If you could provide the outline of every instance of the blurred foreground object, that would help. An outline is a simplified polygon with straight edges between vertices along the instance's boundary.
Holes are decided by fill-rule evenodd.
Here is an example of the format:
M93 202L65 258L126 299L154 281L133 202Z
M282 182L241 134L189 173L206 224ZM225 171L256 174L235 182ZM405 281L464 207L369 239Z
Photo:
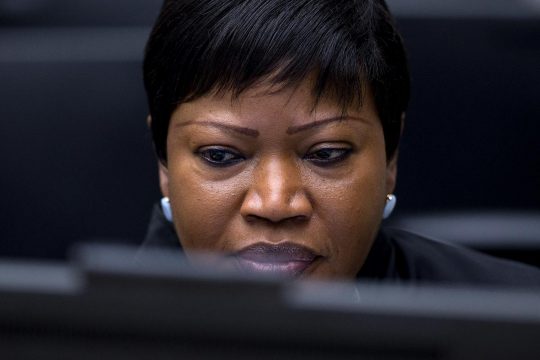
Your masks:
M540 267L540 212L496 211L486 211L439 212L412 214L401 217L391 222L390 226L409 231L445 242L456 244L498 257L509 259Z
M220 359L352 359L361 356L389 359L459 359L470 358L509 359L536 359L540 353L540 292L528 290L451 288L365 283L282 282L213 271L209 268L189 266L178 259L178 254L156 250L141 266L133 261L135 250L123 248L86 248L80 253L76 262L69 264L48 264L0 261L0 343L4 357L22 359L149 359L173 358Z

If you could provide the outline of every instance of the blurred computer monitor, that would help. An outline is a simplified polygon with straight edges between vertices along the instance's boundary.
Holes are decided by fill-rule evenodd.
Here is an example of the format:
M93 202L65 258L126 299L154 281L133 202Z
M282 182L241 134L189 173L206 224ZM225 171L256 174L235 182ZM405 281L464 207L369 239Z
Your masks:
M74 262L53 264L6 261L0 262L0 343L3 358L10 359L224 359L465 359L535 359L540 355L540 292L524 289L475 289L396 284L359 283L289 282L268 278L259 278L187 264L175 254L157 250L149 257L133 261L133 250L99 248L84 251Z

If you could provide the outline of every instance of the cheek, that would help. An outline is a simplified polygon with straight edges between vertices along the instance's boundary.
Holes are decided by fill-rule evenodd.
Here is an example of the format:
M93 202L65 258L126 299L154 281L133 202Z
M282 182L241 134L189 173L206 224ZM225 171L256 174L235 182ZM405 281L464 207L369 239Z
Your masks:
M336 220L343 219L343 221L354 223L361 221L380 217L386 194L386 176L385 159L378 156L368 156L366 155L358 158L348 169L346 173L343 174L337 179L328 180L323 177L313 177L314 181L312 180L313 197L320 203L320 207L323 212Z
M360 177L352 181L342 183L323 192L324 196L319 196L320 213L326 223L340 233L349 235L345 238L349 240L371 234L373 229L378 227L382 211L385 194L384 185L380 180L374 181L368 177Z
M238 212L241 201L241 179L236 179L218 182L211 181L200 175L197 167L188 161L178 161L179 166L169 166L169 192L173 208L174 222L177 233L184 248L191 249L223 251L225 245L221 241L221 235L226 234L226 229Z
M386 192L385 187L385 169L383 161L374 161L372 166L365 162L354 167L349 174L338 181L326 182L322 181L314 187L316 191L313 198L318 210L317 214L320 218L320 225L328 236L327 245L332 256L330 260L331 272L337 274L347 274L354 276L359 270L369 251L380 226Z

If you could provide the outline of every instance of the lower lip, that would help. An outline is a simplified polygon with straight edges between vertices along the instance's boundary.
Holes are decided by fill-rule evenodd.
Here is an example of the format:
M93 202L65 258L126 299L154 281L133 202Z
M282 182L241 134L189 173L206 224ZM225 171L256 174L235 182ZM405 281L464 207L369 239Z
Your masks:
M306 269L312 265L314 261L303 261L271 262L259 262L239 257L238 256L237 261L241 270L253 273L265 274L282 277L299 277Z

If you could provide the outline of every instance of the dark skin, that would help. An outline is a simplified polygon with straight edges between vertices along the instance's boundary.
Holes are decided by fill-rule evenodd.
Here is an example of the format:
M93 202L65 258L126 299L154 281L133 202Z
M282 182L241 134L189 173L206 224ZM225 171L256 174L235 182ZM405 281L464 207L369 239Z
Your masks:
M178 106L171 118L167 140L167 167L160 165L160 184L163 195L170 198L175 227L187 256L198 251L211 251L232 255L254 244L299 244L318 256L299 276L316 278L353 279L365 260L380 226L386 195L393 192L396 180L397 158L387 160L382 126L376 111L371 94L367 91L362 107L350 107L343 117L341 107L330 99L322 98L314 109L310 81L306 80L297 87L271 93L272 85L263 83L242 93L238 99L232 99L230 93L209 95Z

